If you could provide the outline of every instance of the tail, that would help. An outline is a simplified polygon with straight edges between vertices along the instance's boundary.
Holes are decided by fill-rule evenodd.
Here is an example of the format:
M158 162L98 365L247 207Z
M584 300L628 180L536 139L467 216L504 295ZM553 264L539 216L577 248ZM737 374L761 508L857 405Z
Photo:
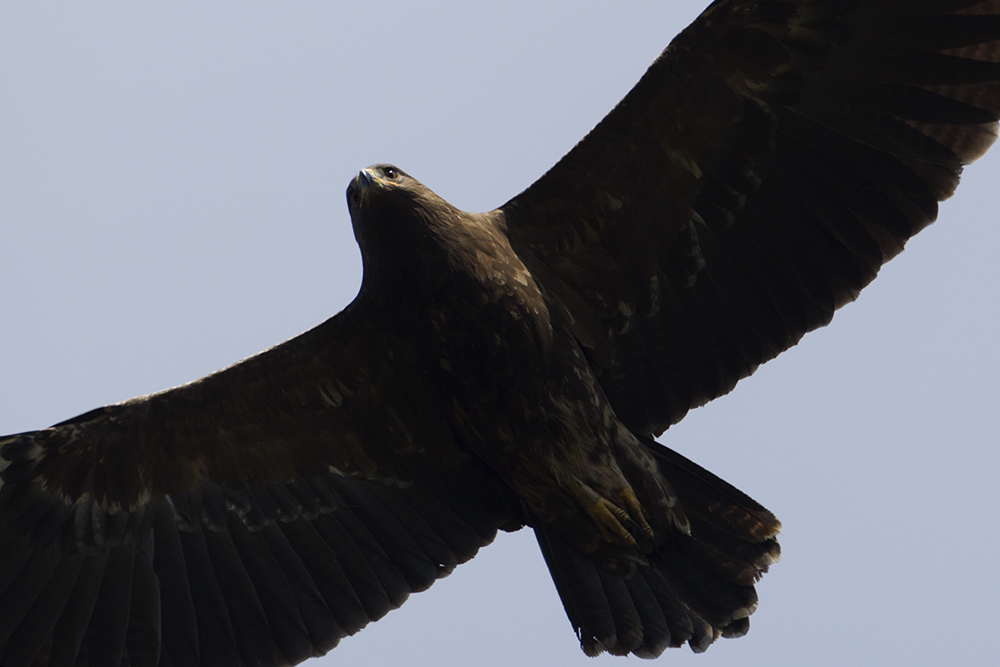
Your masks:
M633 654L644 659L658 657L667 647L678 647L687 642L695 652L704 651L718 637L740 637L749 630L749 616L757 608L756 582L780 556L780 548L775 538L781 527L776 517L741 491L674 451L643 437L643 443L657 459L659 472L670 481L690 523L690 534L674 533L660 543L655 551L640 559L631 577L623 578L597 565L593 559L571 547L563 537L541 525L535 528L536 537L569 618L586 654L593 657L605 651L615 655Z

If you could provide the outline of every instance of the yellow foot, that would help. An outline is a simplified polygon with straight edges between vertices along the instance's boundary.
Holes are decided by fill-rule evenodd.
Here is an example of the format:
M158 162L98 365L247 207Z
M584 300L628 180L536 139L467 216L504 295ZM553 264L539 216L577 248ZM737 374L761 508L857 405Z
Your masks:
M598 498L597 502L587 507L586 511L599 529L605 541L611 543L615 534L627 544L634 545L636 540L623 525L630 518L626 512L611 502L603 498Z
M647 522L646 511L636 497L631 487L628 487L618 492L618 497L628 510L628 513L632 519L639 527L647 538L653 539L653 531L651 527Z
M612 542L616 536L628 545L635 545L636 539L626 527L630 523L636 524L647 538L653 538L653 531L646 520L645 511L630 487L626 487L616 493L619 501L626 509L590 491L592 503L585 506L586 511L598 528L606 542Z

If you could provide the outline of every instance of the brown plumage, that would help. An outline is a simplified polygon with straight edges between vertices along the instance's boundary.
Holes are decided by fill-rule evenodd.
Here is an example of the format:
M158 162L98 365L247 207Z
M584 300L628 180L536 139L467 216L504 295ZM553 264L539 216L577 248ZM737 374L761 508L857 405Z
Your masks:
M532 526L584 651L651 656L682 642L703 650L717 637L742 635L756 603L753 582L777 557L778 520L744 494L650 439L790 346L857 294L912 235L935 219L937 201L952 194L962 166L983 154L996 136L1000 2L717 2L670 46L623 102L578 146L529 189L490 214L461 213L394 166L380 165L361 172L347 193L366 271L361 293L346 310L298 338L188 385L96 410L46 430L0 438L0 664L292 664L327 650L472 556L500 530Z

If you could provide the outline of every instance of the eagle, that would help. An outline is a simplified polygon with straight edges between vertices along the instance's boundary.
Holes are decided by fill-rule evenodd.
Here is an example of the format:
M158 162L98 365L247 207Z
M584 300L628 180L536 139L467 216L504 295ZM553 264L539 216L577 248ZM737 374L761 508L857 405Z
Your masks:
M536 183L494 211L478 215L457 210L398 167L382 164L361 170L346 195L365 270L361 290L350 307L307 333L199 381L91 411L47 429L0 438L0 664L295 664L328 650L476 554L500 530L532 529L584 652L653 657L681 643L703 651L717 638L743 635L757 603L754 583L778 558L778 519L747 495L653 439L695 407L720 396L856 297L911 236L936 218L937 202L952 195L963 166L981 156L994 140L1000 105L1000 3L994 2L716 2L669 46L632 91L590 134Z

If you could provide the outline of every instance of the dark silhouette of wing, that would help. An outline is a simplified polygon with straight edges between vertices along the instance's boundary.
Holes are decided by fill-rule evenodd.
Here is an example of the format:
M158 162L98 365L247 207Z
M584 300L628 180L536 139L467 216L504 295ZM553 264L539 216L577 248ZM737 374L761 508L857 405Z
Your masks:
M577 336L588 349L618 416L636 432L657 435L692 409L726 393L763 363L797 343L805 333L829 322L835 310L855 298L911 236L936 219L937 203L953 194L963 166L981 156L995 140L1000 102L1000 2L892 0L754 2L718 0L674 40L623 101L582 141L535 184L503 206L512 244L575 319Z
M492 540L498 527L517 520L518 506L503 483L457 447L447 421L411 367L414 352L354 302L346 311L303 335L196 382L90 412L45 430L0 438L0 664L261 665L293 664L328 651L342 638L404 603L410 592L424 590Z
M571 621L586 651L650 656L684 642L701 651L717 637L744 634L757 599L752 584L778 558L777 519L760 505L707 471L647 439L733 386L858 295L909 238L936 218L937 202L953 194L963 166L979 157L996 140L1000 99L1000 0L719 0L671 44L619 106L546 175L496 213L464 215L419 185L395 185L384 214L363 222L356 216L376 171L360 173L349 196L363 254L385 253L387 282L367 287L346 311L296 339L188 385L95 410L42 431L0 437L0 665L284 665L320 654L474 555L500 529L532 523ZM639 436L650 456L635 479L663 482L687 519L642 556L630 548L620 572L573 542L573 521L551 529L523 511L511 489L456 439L453 406L427 370L447 357L423 362L407 325L427 322L429 286L468 254L496 272L504 267L503 229L541 291L522 292L552 308L586 350L619 419ZM499 381L511 366L532 378L532 361L490 367L469 364L471 380ZM408 281L423 272L422 299L407 299ZM442 293L462 310L478 303L466 294ZM405 314L383 307L386 284ZM421 339L456 344L441 320L442 332ZM387 164L375 167L388 180L407 176ZM567 335L548 348L577 349ZM577 525L596 530L580 509ZM427 250L451 242L450 255ZM481 223L483 237L461 228Z

